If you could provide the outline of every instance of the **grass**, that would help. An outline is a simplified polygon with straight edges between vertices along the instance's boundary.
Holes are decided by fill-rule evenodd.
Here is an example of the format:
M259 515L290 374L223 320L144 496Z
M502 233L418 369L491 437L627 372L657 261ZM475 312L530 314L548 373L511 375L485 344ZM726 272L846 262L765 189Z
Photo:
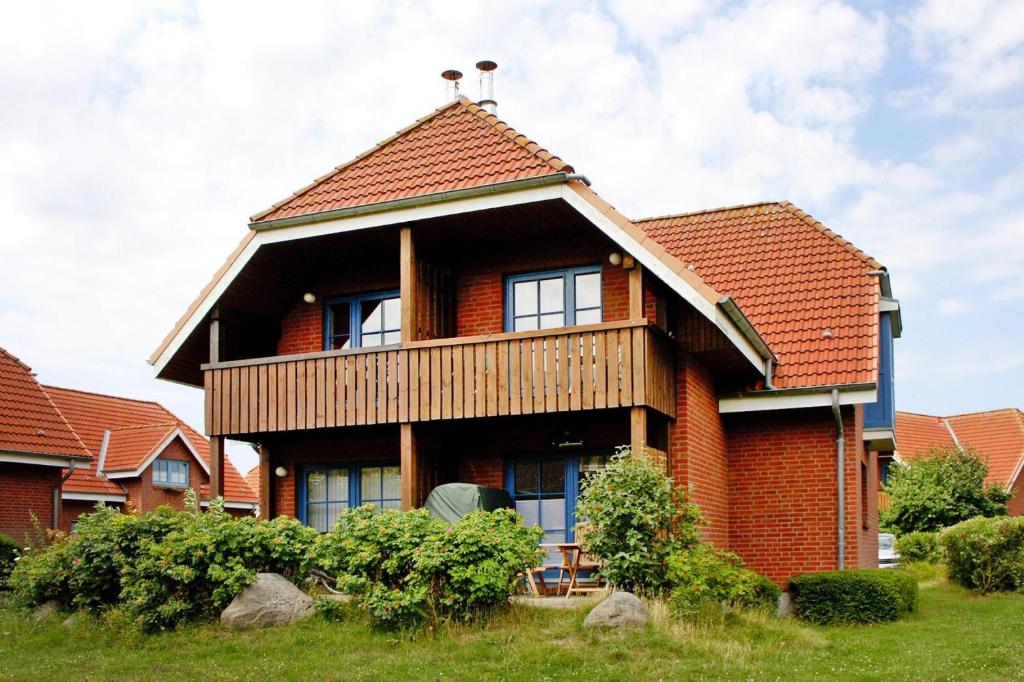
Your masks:
M1024 679L1024 593L979 597L938 582L922 587L919 612L900 622L873 626L809 627L792 620L757 614L707 619L696 626L673 623L661 606L652 608L652 625L631 633L593 633L580 628L587 608L561 611L516 606L485 626L450 627L436 633L412 637L371 631L358 616L337 624L317 619L292 627L260 632L228 633L211 624L147 638L110 623L82 617L71 627L62 626L62 615L37 623L28 615L0 608L0 679L24 680L177 679L384 679L502 680L813 679L867 680L944 679L995 680Z

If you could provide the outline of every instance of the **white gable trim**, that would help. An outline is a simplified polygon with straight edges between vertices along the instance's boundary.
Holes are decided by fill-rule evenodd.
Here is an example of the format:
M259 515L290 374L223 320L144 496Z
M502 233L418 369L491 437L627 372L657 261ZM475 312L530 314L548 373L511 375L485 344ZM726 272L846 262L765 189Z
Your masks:
M27 464L77 469L88 468L92 457L67 455L58 455L42 453L34 453L7 451L0 451L0 462L20 464Z
M210 472L209 468L190 441L180 428L175 428L161 444L156 447L136 469L104 472L105 476L110 479L128 478L139 477L152 463L176 438L180 438L195 460L208 476Z
M254 510L258 507L257 503L237 501L230 501L224 500L224 509L235 509ZM210 499L203 499L200 503L200 507L209 507L210 503Z
M812 407L832 407L831 387L820 387L813 389L795 389L749 393L722 397L719 401L719 412L723 414L786 409L796 409ZM844 405L872 403L877 401L877 391L874 386L866 385L839 387L839 404Z
M93 493L62 491L62 500L71 501L88 501L118 503L125 503L127 500L127 495L123 494L115 494Z

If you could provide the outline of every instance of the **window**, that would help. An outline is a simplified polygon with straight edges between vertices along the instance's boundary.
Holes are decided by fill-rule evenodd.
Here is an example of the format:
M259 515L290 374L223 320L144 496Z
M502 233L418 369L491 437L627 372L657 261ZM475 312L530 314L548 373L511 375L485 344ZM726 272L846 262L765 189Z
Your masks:
M328 300L325 307L325 349L329 350L379 346L400 343L401 305L399 292L390 291L363 295L333 298Z
M189 480L189 463L185 461L172 460L157 458L153 463L153 484L174 487L187 487Z
M306 467L301 481L300 498L300 519L320 532L329 532L343 509L372 503L379 509L401 509L400 470L399 465L340 465L323 467Z
M527 331L596 323L602 322L601 266L584 267L509 276L506 281L506 315L505 325L507 331Z

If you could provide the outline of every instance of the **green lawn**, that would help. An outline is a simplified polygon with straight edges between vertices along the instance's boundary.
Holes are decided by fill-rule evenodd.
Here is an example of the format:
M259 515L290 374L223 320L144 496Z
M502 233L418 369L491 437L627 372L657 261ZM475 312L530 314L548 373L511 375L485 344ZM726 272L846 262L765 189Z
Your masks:
M723 624L684 626L669 624L662 610L655 611L655 625L626 635L585 633L580 626L586 610L554 611L518 607L485 627L451 627L439 633L410 638L372 631L358 619L342 623L310 622L290 628L240 634L227 633L212 625L147 638L87 618L66 629L61 616L37 624L27 615L0 609L0 678L21 680L166 679L358 679L533 680L574 678L583 680L708 679L945 679L990 680L1024 679L1024 594L978 597L945 585L922 588L920 611L902 622L878 626L814 628L763 616L745 616Z

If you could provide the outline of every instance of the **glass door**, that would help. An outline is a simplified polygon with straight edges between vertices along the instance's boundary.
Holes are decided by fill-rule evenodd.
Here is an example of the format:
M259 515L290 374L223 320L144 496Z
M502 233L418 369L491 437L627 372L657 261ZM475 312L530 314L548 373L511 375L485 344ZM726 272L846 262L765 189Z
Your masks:
M563 543L568 540L569 523L567 525L566 486L566 465L564 456L548 456L521 459L516 461L511 471L512 479L510 489L512 490L517 512L521 514L527 526L539 525L544 531L543 544ZM557 549L550 548L548 563L559 560L560 554Z

